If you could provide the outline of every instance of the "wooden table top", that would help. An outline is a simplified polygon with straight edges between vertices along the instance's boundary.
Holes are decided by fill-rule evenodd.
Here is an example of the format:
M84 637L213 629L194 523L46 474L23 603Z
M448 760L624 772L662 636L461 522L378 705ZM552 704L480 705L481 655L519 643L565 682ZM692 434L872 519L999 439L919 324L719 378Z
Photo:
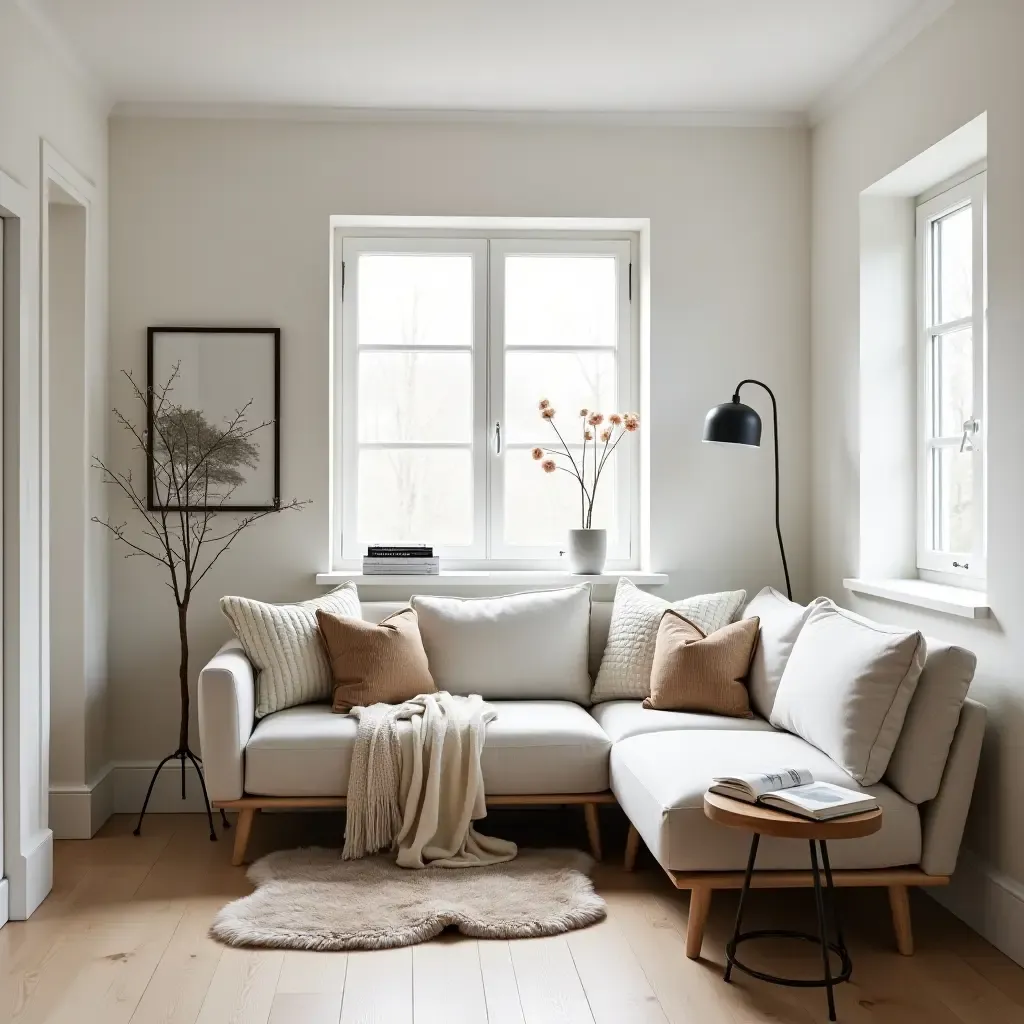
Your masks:
M882 810L878 808L864 812L824 821L815 821L759 805L753 805L724 795L708 792L704 796L704 812L709 819L727 826L745 828L756 833L777 837L827 841L863 837L877 832L882 826Z

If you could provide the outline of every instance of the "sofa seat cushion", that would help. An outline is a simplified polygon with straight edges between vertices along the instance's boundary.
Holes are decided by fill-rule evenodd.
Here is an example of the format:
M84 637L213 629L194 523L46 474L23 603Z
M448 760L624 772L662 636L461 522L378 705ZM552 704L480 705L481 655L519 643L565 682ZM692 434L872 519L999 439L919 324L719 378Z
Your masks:
M835 869L883 868L919 863L921 850L921 830L917 807L884 784L862 787L818 749L798 737L774 731L715 731L665 732L633 737L614 744L611 756L611 786L620 805L660 864L666 869L678 871L739 871L745 868L751 836L745 829L727 827L708 821L703 812L703 796L714 776L779 768L788 765L809 768L817 779L873 794L884 812L881 831L860 839L837 841L829 846L830 862ZM760 842L757 861L758 869L809 869L808 843L765 836Z
M489 724L481 760L486 791L490 795L602 792L608 789L608 757L611 741L587 711L574 703L559 701L490 701L498 716ZM245 754L245 790L248 795L275 796L346 796L357 725L355 718L331 712L329 705L315 704L287 709L260 720L248 742ZM409 735L409 723L401 723L404 735Z
M590 712L613 743L638 735L668 731L701 730L774 731L772 726L762 718L736 718L704 713L667 711L645 708L640 700L623 701L611 701L594 706Z

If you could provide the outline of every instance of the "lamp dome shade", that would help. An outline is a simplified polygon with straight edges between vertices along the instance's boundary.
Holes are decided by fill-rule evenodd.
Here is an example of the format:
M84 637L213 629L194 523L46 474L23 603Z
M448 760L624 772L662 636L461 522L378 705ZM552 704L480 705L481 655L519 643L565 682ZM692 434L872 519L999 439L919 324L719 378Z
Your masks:
M704 426L703 441L754 446L760 446L762 425L760 415L753 409L735 399L728 403L717 406L708 412Z

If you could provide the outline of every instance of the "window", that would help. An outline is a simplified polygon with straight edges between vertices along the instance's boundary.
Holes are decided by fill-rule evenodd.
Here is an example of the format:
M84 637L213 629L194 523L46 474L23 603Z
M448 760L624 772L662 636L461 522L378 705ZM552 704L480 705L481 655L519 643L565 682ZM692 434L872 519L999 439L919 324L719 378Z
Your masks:
M620 412L637 408L631 293L631 240L576 232L570 237L454 237L436 234L411 237L342 237L340 247L340 331L335 449L340 563L355 564L370 543L430 542L451 567L493 566L542 568L557 564L569 528L579 524L580 497L569 474L545 474L531 456L531 448L556 444L557 436L539 414L538 401L547 397L557 411L555 422L574 455L582 448L581 408ZM638 548L638 453L629 442L620 445L603 473L593 524L609 530L609 567L635 568Z
M983 171L918 205L917 216L919 283L919 413L920 432L918 506L918 568L965 577L985 578L985 351L987 300L985 273L986 175Z

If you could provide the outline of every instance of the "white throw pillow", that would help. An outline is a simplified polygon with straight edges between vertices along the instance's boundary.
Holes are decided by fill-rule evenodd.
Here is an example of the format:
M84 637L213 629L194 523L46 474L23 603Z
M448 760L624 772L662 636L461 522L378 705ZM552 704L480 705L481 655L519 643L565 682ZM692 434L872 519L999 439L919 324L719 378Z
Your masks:
M412 599L432 676L438 689L461 695L480 694L485 700L518 699L567 700L586 705L589 697L588 649L591 595L589 583L559 590L523 593L499 597L471 599L416 595Z
M764 718L770 717L776 694L784 671L797 638L813 606L799 605L771 587L765 587L752 600L743 611L743 618L758 617L760 621L760 636L748 674L747 683L752 708Z
M353 618L362 618L356 585L350 580L325 596L296 604L271 604L239 597L227 596L221 599L220 606L258 675L256 681L257 698L255 717L260 718L282 709L306 703L330 699L332 691L332 672L316 621L316 611L320 609L335 615Z
M650 680L659 625L665 609L672 608L709 634L733 622L738 615L746 596L745 590L695 596L674 603L640 590L626 578L620 578L615 595L608 638L591 698L592 703L614 700L644 699L650 696Z
M795 643L778 688L770 720L774 726L796 734L828 755L863 786L874 785L884 776L924 665L925 641L920 632L909 632L870 622L839 608L827 599L815 602Z

